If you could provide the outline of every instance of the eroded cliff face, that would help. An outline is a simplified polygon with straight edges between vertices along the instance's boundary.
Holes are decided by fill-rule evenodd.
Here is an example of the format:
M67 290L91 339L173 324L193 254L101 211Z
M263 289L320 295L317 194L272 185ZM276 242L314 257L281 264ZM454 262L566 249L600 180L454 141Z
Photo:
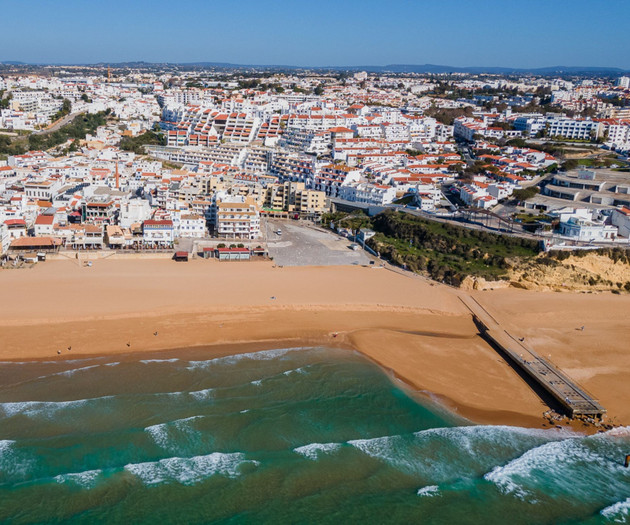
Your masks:
M462 283L462 288L481 290L503 288L510 286L525 289L545 291L617 291L621 293L630 293L630 265L621 261L616 262L608 256L591 253L580 257L572 255L563 260L549 259L544 257L540 257L530 260L511 260L506 280L492 281L487 281L481 278L467 277Z

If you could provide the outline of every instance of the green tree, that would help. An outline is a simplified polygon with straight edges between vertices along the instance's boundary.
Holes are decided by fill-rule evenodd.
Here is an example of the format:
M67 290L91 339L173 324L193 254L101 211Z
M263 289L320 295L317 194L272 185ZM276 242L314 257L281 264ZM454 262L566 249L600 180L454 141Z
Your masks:
M65 98L63 100L61 109L54 115L53 114L52 120L55 121L64 117L70 114L72 109L72 104L70 100Z
M9 93L6 98L5 96L3 99L4 94L4 90L0 91L0 109L8 109L10 102L12 98L12 93Z
M566 159L562 164L562 169L566 171L575 170L578 166L578 161L575 159Z
M529 199L537 195L540 191L537 186L532 186L522 189L516 190L512 193L513 198L521 202Z
M120 142L119 147L124 150L128 151L132 151L137 154L145 154L144 146L149 145L158 145L162 146L166 145L166 139L164 134L151 131L146 131L146 132L135 137L124 137Z

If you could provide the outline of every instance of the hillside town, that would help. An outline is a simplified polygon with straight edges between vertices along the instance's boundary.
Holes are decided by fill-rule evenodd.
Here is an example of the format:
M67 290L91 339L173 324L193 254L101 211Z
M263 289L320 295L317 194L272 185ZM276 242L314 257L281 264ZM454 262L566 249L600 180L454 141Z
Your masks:
M51 72L3 71L0 77L0 254L71 250L174 250L182 239L206 240L213 246L254 249L263 246L265 218L300 220L318 224L329 211L356 210L370 214L392 207L432 217L463 220L462 210L479 210L544 238L546 243L587 242L628 243L630 235L630 175L626 158L630 149L630 78L502 77L498 75L388 75L363 72L171 71L148 69L74 68L70 66Z

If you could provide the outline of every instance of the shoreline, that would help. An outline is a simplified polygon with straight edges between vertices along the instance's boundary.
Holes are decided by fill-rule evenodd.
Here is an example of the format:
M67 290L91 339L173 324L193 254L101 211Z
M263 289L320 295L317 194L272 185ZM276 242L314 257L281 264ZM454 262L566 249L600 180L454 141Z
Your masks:
M326 337L308 339L298 339L292 338L250 341L237 341L198 346L156 350L146 349L131 351L124 353L117 352L73 354L68 352L54 357L56 362L62 363L83 360L112 358L124 361L133 361L143 359L172 358L178 356L189 359L192 355L200 359L212 359L248 353L285 348L311 348L318 347L335 348L358 353L365 359L377 366L394 383L399 382L408 395L415 399L431 404L446 412L451 418L464 420L472 424L491 425L504 425L531 428L550 427L544 418L516 411L498 410L487 408L470 407L453 399L446 394L428 390L394 369L374 358L360 349L347 343L345 337L352 334L341 334L341 339ZM28 363L51 362L50 357L38 357L25 358L19 361L8 359L1 360L0 364L13 363ZM577 421L567 426L573 430L582 433L593 433L597 430L590 426L581 428Z
M132 359L146 354L200 352L210 357L285 346L325 346L357 351L423 398L436 403L454 415L476 423L515 425L534 428L553 427L541 417L548 407L491 347L479 337L470 314L459 299L465 292L396 273L360 267L306 267L276 268L263 262L252 266L242 263L191 264L183 270L170 261L100 261L89 271L66 262L52 262L28 272L0 272L0 285L9 297L19 298L0 305L0 361L37 361L119 356ZM630 408L622 401L630 396L630 388L625 379L630 370L630 353L615 342L629 339L630 330L622 314L630 302L626 297L598 294L558 294L517 290L498 290L471 294L494 314L508 330L525 338L540 353L554 352L552 361L601 399L614 424L630 424ZM589 318L587 331L577 332L572 325L585 322L575 313L583 310ZM578 422L572 428L580 432L590 432Z
M447 391L428 388L423 381L404 372L400 364L374 354L370 348L356 342L356 337L378 335L377 331L385 331L390 336L409 337L422 340L429 338L438 341L451 341L456 344L469 344L472 340L483 346L484 342L475 334L467 333L467 320L472 325L471 315L454 316L466 329L457 333L434 331L408 331L410 321L414 324L424 315L424 322L433 323L437 314L415 309L402 309L394 312L398 318L398 329L365 327L347 331L333 332L325 329L307 336L291 337L293 327L286 331L287 336L258 339L234 339L177 347L161 345L159 340L164 317L157 315L136 318L120 317L100 320L101 323L119 323L123 319L132 323L149 323L159 327L155 342L147 335L139 346L134 339L131 347L119 345L114 349L110 340L106 344L106 348L99 350L77 349L76 340L71 351L64 349L60 355L55 352L42 355L40 348L35 354L13 359L0 350L0 361L5 362L15 362L66 361L103 358L131 360L195 355L205 359L280 348L308 348L320 346L337 348L358 353L381 369L393 381L400 381L413 396L437 405L456 418L462 418L476 424L493 424L540 428L544 422L541 405L540 416L523 411L492 408L485 399L483 406L470 406L463 402L463 396L470 394L466 391L457 395ZM325 308L320 309L338 317L340 311L355 317L354 323L368 325L374 322L374 315L381 317L389 311L385 308L366 308L350 311ZM77 321L63 321L30 325L40 329L33 332L38 339L45 327L55 330L72 327L77 323L92 323L90 319ZM286 313L287 308L265 308L267 314ZM246 315L252 313L242 309L235 309L227 315ZM183 314L190 329L194 314ZM310 314L318 311L302 307L298 312ZM0 333L12 326L5 324L0 327ZM408 319L399 319L402 312L407 313ZM532 392L530 396L536 404L537 396ZM20 329L25 325L12 325ZM255 315L261 315L258 307ZM365 319L361 319L361 314L367 315ZM209 313L204 311L204 319ZM489 349L490 357L494 351ZM327 325L329 319L323 319ZM527 386L523 389L527 395ZM225 326L226 322L217 324Z

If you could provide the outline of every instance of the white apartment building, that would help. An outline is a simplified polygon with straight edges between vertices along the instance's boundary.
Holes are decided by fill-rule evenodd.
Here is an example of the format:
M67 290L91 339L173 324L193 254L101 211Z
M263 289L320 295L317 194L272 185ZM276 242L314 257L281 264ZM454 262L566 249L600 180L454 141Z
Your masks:
M179 222L179 237L187 237L202 238L205 236L206 230L205 226L206 222L204 217L197 215L190 214L186 215L181 215Z
M240 196L229 196L217 197L215 219L215 231L219 237L238 239L254 239L260 236L260 213L257 205L253 198Z
M579 120L567 118L555 118L547 121L547 135L552 137L557 136L572 139L590 140L599 137L601 131L601 127L600 123L590 120Z
M346 185L342 185L339 189L338 197L347 201L363 203L376 206L382 206L392 203L396 196L396 189L390 186L364 183L351 183Z
M174 231L173 222L170 220L148 220L143 222L143 243L149 246L172 247L174 239Z
M25 183L24 188L26 197L30 199L39 200L47 200L52 201L57 194L59 189L61 188L61 182L58 178L57 180L49 179L50 180L33 181Z
M630 149L630 121L617 121L617 123L611 123L607 125L608 137L606 144L616 149L624 151Z
M144 222L150 218L152 211L149 201L145 199L133 199L126 202L120 203L119 224L123 229L131 228L132 224Z
M381 125L385 139L389 141L408 141L410 138L410 134L408 125L400 123L396 124L385 124L385 123Z
M39 215L36 219L34 225L34 232L36 236L48 236L53 235L54 224L55 220L55 215Z
M513 122L514 128L525 133L530 136L535 136L541 131L545 129L546 119L542 115L539 117L520 117L516 118Z
M597 241L614 240L618 234L618 230L616 226L608 225L601 221L594 221L574 216L567 220L560 222L559 229L560 234L568 237L575 238L576 240L588 242L593 241Z
M621 76L623 77L618 78L616 84L617 86L622 88L625 89L630 89L630 77L625 76Z

